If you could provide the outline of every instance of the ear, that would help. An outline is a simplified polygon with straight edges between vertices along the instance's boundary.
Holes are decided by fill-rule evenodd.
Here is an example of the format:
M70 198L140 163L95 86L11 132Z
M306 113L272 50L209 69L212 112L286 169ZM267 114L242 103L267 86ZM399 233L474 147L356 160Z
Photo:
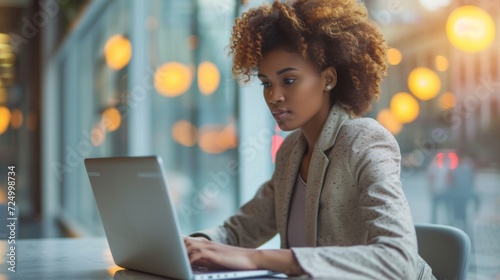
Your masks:
M324 85L325 91L330 91L336 86L337 80L337 73L335 68L333 67L329 67L322 71L322 76L325 84Z

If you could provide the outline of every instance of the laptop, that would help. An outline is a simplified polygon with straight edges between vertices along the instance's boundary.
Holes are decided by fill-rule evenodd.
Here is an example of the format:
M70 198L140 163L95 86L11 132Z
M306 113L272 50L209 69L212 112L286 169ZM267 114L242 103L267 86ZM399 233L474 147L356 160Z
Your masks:
M125 268L178 279L232 279L275 275L278 273L267 270L194 271L190 264L184 244L175 210L168 187L161 157L157 156L139 157L85 158L85 165L112 256L117 265Z

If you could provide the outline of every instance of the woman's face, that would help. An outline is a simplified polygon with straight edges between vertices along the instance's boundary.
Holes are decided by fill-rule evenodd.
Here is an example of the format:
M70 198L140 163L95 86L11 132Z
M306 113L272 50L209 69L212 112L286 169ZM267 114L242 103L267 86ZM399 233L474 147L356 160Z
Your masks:
M299 54L285 51L281 49L265 53L258 67L258 76L261 81L264 88L264 97L270 109L272 114L281 130L288 131L299 128L303 129L310 126L318 126L321 128L327 116L330 109L330 100L328 86L334 87L336 82L336 73L334 68L330 68L320 73L311 62L305 59Z

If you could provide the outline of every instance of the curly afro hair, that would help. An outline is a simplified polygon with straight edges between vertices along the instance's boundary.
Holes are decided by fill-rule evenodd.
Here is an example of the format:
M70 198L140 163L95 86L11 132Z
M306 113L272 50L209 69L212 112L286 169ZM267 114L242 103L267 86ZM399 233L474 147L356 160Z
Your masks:
M354 0L289 0L282 2L276 0L272 4L266 3L259 7L250 9L235 21L230 42L230 48L229 55L234 54L234 60L232 70L234 75L238 81L248 82L255 73L258 65L264 54L277 49L282 49L300 54L314 64L319 72L329 67L334 67L337 71L338 81L336 87L331 91L332 103L338 102L349 108L351 114L361 115L370 109L372 101L377 98L380 92L380 82L386 74L386 56L387 46L383 37L375 24L369 20L366 8L363 4L359 4Z

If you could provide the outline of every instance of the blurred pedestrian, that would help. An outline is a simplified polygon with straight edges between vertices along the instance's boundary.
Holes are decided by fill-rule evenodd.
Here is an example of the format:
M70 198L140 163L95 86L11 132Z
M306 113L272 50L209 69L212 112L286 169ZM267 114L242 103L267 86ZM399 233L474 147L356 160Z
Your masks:
M475 172L474 161L468 156L461 158L460 163L456 168L451 171L450 190L451 194L450 199L450 205L453 211L453 225L461 228L467 232L468 227L467 214L468 205L471 200L474 204L474 208L477 212L479 208L479 197L475 190Z

